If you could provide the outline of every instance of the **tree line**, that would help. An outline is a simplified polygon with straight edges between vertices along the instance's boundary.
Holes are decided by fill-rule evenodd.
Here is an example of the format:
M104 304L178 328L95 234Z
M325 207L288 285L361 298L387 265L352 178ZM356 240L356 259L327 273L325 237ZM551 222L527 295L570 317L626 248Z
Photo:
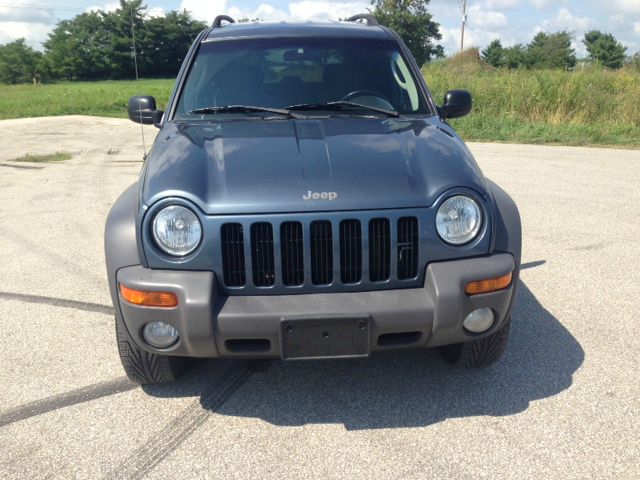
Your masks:
M187 11L172 11L162 17L149 17L141 0L120 0L119 8L111 12L91 11L60 21L49 35L42 52L34 50L22 38L0 46L0 83L18 83L63 80L131 79L135 76L133 44L135 40L137 62L140 74L145 77L172 77L176 75L193 38L208 25L192 18ZM442 39L439 25L428 11L430 0L372 0L374 15L381 24L389 27L398 33L407 45L419 65L444 57L444 48L436 43ZM539 32L528 45L518 44L505 49L499 40L494 40L482 53L482 59L496 68L550 68L571 69L579 62L571 45L572 35L568 31L553 33ZM640 68L640 55L626 59L626 48L610 34L590 30L583 39L591 61L612 69L619 68L627 61Z
M528 45L517 44L507 48L503 47L499 39L493 40L481 53L482 58L489 64L497 68L503 67L510 69L524 68L571 69L575 67L578 62L575 51L572 47L572 33L565 31L555 33L539 32ZM588 61L610 69L620 69L626 62L633 63L638 63L638 54L628 60L626 54L627 48L617 41L612 34L593 30L586 33L582 42L585 46L588 54Z
M135 42L137 62L140 74L146 77L170 77L176 75L187 51L197 34L207 26L204 22L194 20L188 12L171 11L163 17L148 17L141 0L120 0L120 7L111 12L97 11L85 12L71 19L59 21L44 44L44 52L35 51L21 39L0 46L0 83L20 83L36 81L67 80L130 79L135 75L133 56L133 38Z

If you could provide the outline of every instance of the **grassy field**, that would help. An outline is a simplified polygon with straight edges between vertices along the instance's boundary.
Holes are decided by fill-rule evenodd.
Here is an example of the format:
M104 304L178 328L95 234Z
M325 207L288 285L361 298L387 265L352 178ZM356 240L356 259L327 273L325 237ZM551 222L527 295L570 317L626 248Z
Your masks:
M66 82L33 86L29 84L21 85L0 85L0 119L73 114L118 117L127 118L127 104L129 97L138 94L154 95L160 109L165 107L174 84L174 79L161 80L140 80L138 87L135 81Z
M606 145L640 148L640 83L640 72L629 70L609 71L597 68L589 68L575 72L540 70L496 70L479 61L476 57L458 56L446 61L434 62L423 69L423 73L436 100L441 102L447 89L466 89L472 93L474 100L474 110L471 115L452 121L452 125L467 140L525 143L544 143L574 145Z
M614 72L591 68L577 72L547 71L512 71L494 70L470 56L434 63L424 68L423 73L436 99L442 99L447 89L460 88L470 90L474 97L474 111L467 117L451 121L453 125L466 140L546 144L617 146L632 148L640 148L640 72L625 70ZM172 79L155 80L141 80L138 87L134 81L64 82L46 85L0 86L0 119L40 116L75 114L126 117L127 98L138 93L156 96L159 108L164 108L174 83Z

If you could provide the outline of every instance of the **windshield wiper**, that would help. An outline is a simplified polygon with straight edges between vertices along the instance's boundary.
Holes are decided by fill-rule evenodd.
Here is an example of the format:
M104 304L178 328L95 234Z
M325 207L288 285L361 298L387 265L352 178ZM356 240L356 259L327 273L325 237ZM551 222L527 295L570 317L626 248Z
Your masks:
M399 112L392 110L385 109L347 101L332 101L334 102L320 103L314 103L294 105L287 107L287 111L297 110L298 111L327 110L325 111L353 110L356 109L370 111L383 114L392 117L399 117Z
M226 106L214 106L198 108L189 112L189 114L211 114L234 113L241 113L264 112L277 114L291 118L301 119L306 117L291 112L287 109L282 109L266 107L241 105L230 105Z

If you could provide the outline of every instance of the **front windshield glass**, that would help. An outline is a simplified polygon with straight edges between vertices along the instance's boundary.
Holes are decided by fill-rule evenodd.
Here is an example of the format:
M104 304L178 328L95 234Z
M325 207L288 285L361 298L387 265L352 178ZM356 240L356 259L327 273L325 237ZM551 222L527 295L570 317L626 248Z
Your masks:
M406 62L395 43L389 40L342 38L286 38L217 41L202 44L181 93L175 117L179 119L201 118L203 113L190 113L197 109L237 105L279 108L312 104L316 106L331 102L347 101L376 108L396 111L402 114L428 114L429 110ZM376 115L371 111L349 111L342 112L331 111L332 115L349 114ZM304 115L319 115L317 110L305 111Z

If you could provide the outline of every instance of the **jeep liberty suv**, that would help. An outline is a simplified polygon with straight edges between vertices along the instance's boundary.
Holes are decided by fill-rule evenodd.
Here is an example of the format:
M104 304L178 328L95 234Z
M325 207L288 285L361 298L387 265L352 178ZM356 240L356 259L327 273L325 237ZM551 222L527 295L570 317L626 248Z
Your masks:
M189 357L222 357L280 359L322 359L364 357L373 352L395 349L437 347L451 364L475 367L495 362L505 349L521 262L521 227L517 206L502 189L483 176L472 154L445 120L468 114L472 99L467 91L449 91L442 106L436 106L416 63L400 38L369 15L358 15L342 23L237 23L223 15L198 35L184 61L165 112L157 110L154 97L140 96L129 99L129 117L136 122L156 125L160 130L136 183L122 194L107 217L105 236L106 264L115 313L119 352L127 375L138 383L168 382L177 378Z

